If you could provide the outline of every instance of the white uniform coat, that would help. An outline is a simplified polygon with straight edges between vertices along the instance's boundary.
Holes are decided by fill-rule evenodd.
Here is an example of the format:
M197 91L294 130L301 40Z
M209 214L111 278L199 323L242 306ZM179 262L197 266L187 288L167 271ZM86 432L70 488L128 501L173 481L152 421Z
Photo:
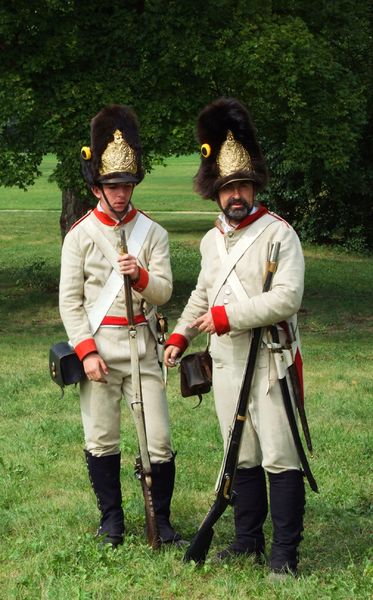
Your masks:
M182 347L180 340L185 340L184 348L198 334L198 330L189 328L189 324L211 307L218 333L211 336L210 350L213 361L213 388L216 409L225 445L233 420L252 334L252 328L278 323L291 317L296 324L296 314L301 304L304 281L304 262L300 241L291 226L277 216L260 209L263 214L245 227L223 233L216 227L207 232L201 242L201 269L196 286L168 342ZM248 468L261 464L270 472L279 472L289 469L299 469L299 461L286 417L273 358L263 340L249 401L248 418L245 425L239 460L239 467ZM226 280L216 298L212 298L212 290L222 268L216 240L217 233L223 236L226 249L229 255L248 228L256 228L260 233L236 264L235 271L246 293L246 297L239 296ZM277 271L274 276L271 290L266 293L262 292L269 250L274 241L281 244Z
M115 454L120 451L120 403L123 395L129 404L132 398L128 328L124 326L102 325L93 336L87 316L111 273L112 267L83 226L84 219L93 219L95 224L119 253L120 241L120 230L112 219L95 209L74 225L65 238L62 250L60 288L60 312L68 337L81 360L90 352L97 350L109 368L108 383L104 384L86 380L81 383L80 391L81 407L86 449L96 456ZM164 384L156 353L156 341L147 323L137 326L137 333L145 417L149 452L152 462L167 462L172 458L167 405ZM154 305L162 305L170 298L172 290L172 279L169 254L168 233L158 224L153 221L137 259L140 269L140 279L133 287L134 315L140 317L144 308L145 313ZM127 317L123 286L108 311L106 317L110 324ZM124 226L128 240L139 213L134 209L125 220Z

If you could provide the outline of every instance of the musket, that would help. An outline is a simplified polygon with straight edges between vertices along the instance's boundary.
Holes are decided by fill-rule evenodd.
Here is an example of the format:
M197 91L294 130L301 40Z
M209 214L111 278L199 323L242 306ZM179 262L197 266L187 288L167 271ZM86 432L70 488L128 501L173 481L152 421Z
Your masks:
M220 477L216 492L216 499L199 528L184 556L184 563L192 560L199 565L205 562L214 533L213 527L229 505L234 503L233 483L237 467L240 446L244 424L247 417L247 410L250 392L256 368L257 358L261 344L264 327L253 328L252 339L233 422L222 465ZM271 287L273 276L276 271L280 247L280 242L275 242L271 248L262 292L268 292Z
M135 461L135 476L140 482L143 494L145 507L146 529L147 539L150 546L154 549L160 548L160 540L155 513L152 494L152 475L151 466L147 443L146 431L141 382L139 358L137 340L137 331L135 323L133 305L131 283L129 275L124 275L124 285L128 324L131 367L132 395L131 406L138 439L139 453ZM127 254L128 252L124 227L121 230L121 254Z
M286 377L286 365L279 338L277 326L273 325L269 327L272 343L267 345L272 353L273 353L278 375L279 382L284 405L291 432L301 465L312 490L317 493L318 491L318 487L312 473L305 453L302 444L292 404L288 383Z

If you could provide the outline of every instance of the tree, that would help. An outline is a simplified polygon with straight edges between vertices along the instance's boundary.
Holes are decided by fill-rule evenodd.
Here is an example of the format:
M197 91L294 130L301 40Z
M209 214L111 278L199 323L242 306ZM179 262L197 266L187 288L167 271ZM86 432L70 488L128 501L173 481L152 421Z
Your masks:
M139 115L146 167L150 168L155 160L173 154L185 154L197 150L194 133L197 114L205 104L220 95L233 95L249 105L273 174L266 200L294 223L305 237L319 241L352 234L362 224L361 236L367 238L368 207L371 199L372 167L368 163L370 148L367 136L372 127L370 72L367 58L372 55L368 0L363 0L357 5L350 0L305 2L290 0L272 2L268 0L187 2L152 0L63 0L4 0L0 9L1 90L0 96L0 182L4 185L28 186L36 178L43 153L54 152L58 161L55 175L62 192L61 228L63 232L85 209L91 198L82 182L78 158L81 146L89 142L89 120L105 103L118 102L132 105ZM354 200L346 207L345 192Z

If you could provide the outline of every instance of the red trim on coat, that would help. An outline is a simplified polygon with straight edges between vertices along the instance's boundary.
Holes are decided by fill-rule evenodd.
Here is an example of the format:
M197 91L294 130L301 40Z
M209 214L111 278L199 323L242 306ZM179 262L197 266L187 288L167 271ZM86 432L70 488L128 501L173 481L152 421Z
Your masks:
M275 213L271 211L268 211L269 214L274 217L278 220L283 222L289 229L291 226L287 221Z
M137 208L132 208L126 215L124 219L120 221L120 223L112 218L104 212L100 211L97 207L93 210L95 216L97 217L99 221L106 225L111 226L115 226L125 224L132 220L136 216L137 212Z
M136 291L141 292L147 287L149 280L149 274L147 270L141 267L139 267L139 277L136 282L131 283L132 288Z
M97 347L94 339L93 338L89 338L79 343L74 349L78 357L81 361L90 353L95 352L97 352Z
M107 325L116 326L127 326L128 324L128 319L124 317L112 316L105 316L102 321L100 325L103 326ZM142 314L134 316L134 320L135 324L139 324L147 322L146 321L146 317Z
M211 309L210 308L217 335L219 336L224 334L230 331L230 326L225 307L223 306L214 306Z
M90 209L87 213L80 218L70 227L70 232L73 229L81 222L90 215L93 211L93 209Z
M176 346L180 349L182 353L185 351L188 346L188 342L186 338L183 335L175 333L172 333L165 343L165 347L172 345Z

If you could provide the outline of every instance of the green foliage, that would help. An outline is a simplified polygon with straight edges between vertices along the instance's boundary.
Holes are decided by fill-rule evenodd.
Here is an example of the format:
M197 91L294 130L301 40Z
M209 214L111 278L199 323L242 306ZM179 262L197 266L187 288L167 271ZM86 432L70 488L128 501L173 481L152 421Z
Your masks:
M281 2L276 18L262 27L260 38L246 35L245 54L249 59L248 70L255 77L248 79L244 93L245 97L253 96L253 104L271 172L271 182L265 197L271 207L291 222L306 240L313 241L344 241L353 235L352 229L362 223L366 241L372 242L372 232L368 223L371 201L372 166L367 154L370 148L369 127L370 112L369 83L371 76L367 69L366 59L371 53L371 39L367 5L344 2L328 3L322 2L307 4Z
M176 2L129 0L124 3L118 0L42 0L13 2L5 0L0 7L0 78L0 183L28 187L37 175L43 155L52 151L58 158L54 176L61 190L72 190L85 202L88 195L81 178L78 158L81 146L89 142L89 120L106 103L121 102L133 105L139 114L146 165L148 169L162 158L197 151L194 134L196 116L205 103L220 95L233 95L247 103L253 114L271 171L271 185L265 197L271 207L293 223L304 239L325 242L338 241L351 247L356 245L356 227L362 244L371 247L373 243L370 208L372 204L372 51L370 4L367 0L358 3L348 0L306 2L302 0L232 2L228 0Z
M350 229L350 236L344 244L344 247L348 252L363 253L367 252L368 248L367 247L367 243L363 225L359 225Z

